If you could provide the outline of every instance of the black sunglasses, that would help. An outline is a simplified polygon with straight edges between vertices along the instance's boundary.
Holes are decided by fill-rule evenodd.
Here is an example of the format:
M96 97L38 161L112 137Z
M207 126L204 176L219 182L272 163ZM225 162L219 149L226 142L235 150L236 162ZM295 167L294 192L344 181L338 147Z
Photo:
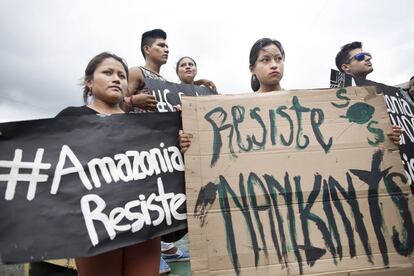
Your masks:
M369 56L367 57L372 58L372 55L370 53L366 52L361 52L356 54L348 60L347 63L349 63L354 59L358 61L363 61L365 58L365 56Z

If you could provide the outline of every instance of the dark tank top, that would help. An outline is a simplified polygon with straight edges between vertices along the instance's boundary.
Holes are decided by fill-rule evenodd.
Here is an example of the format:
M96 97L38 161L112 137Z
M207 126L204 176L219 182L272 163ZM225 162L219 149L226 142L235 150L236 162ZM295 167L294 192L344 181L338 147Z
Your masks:
M144 67L140 66L138 67L142 72L145 80L146 79L153 79L163 81L167 81L162 76ZM141 87L138 88L136 93L133 94L139 94L144 93L148 94L149 92L148 88L146 87L145 83L142 83ZM136 113L147 112L137 107L135 107L134 106L133 113Z

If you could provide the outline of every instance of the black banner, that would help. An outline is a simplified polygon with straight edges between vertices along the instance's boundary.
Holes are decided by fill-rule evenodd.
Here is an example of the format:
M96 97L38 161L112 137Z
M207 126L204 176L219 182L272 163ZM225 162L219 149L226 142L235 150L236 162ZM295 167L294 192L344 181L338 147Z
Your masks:
M349 75L345 73L343 73L337 70L331 69L330 82L330 87L332 88L341 87L345 87L352 86L352 76Z
M411 185L411 189L414 195L414 111L414 106L412 105L412 101L407 92L400 88L387 85L364 79L351 77L353 80L357 86L372 86L376 87L377 93L383 93L388 113L392 124L400 126L404 130L399 147L401 156L404 166L405 171ZM351 86L350 81L336 82L342 86L332 86L336 84L335 79L345 79L345 76L350 76L335 70L331 70L331 82L330 80L331 87L342 87Z
M178 147L178 133L180 127L179 113L145 113L141 114L115 115L103 117L94 115L78 116L0 124L0 223L0 262L5 263L33 262L40 260L93 255L185 229L186 219L183 159Z
M164 81L152 79L145 79L145 83L151 94L155 96L158 102L157 104L157 108L159 112L166 112L173 111L173 106L181 104L181 95L191 96L195 96L210 95L214 94L211 90L206 87L202 86L198 86L186 84L180 84Z

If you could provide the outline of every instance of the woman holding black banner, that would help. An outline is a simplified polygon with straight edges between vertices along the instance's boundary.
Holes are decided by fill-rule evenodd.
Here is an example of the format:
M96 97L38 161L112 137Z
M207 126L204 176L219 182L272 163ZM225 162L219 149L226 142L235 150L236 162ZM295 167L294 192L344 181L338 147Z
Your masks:
M111 53L103 52L92 59L88 64L85 70L84 83L84 95L85 105L78 107L68 107L60 112L56 117L87 115L87 114L108 115L120 113L124 113L120 106L128 87L127 77L128 75L128 67L123 59ZM95 256L85 257L77 257L75 260L79 276L117 276L158 275L160 256L160 237L144 242L103 253ZM91 104L86 104L88 97L92 99Z

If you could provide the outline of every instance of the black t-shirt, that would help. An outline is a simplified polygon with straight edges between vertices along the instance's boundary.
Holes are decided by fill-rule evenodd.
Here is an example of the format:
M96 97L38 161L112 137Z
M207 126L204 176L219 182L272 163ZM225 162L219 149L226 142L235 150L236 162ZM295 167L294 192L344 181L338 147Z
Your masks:
M73 106L65 108L56 115L56 118L68 116L72 116L89 115L94 115L99 114L99 113L85 105L84 106L74 107Z

